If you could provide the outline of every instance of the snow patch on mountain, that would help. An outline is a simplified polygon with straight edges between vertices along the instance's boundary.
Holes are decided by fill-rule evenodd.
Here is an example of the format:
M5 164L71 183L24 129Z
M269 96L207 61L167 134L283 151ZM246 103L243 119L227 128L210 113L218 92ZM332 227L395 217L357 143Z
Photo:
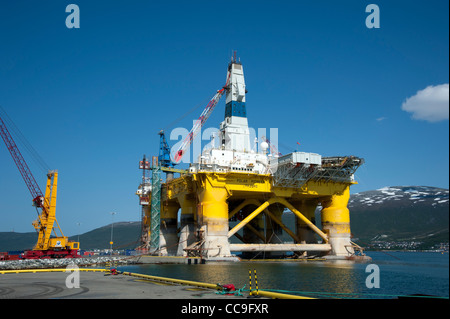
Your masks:
M393 186L389 187L384 187L376 190L358 193L351 195L348 207L362 206L366 206L370 207L376 205L381 205L396 201L405 201L408 205L415 204L428 204L432 206L448 205L449 201L449 190L440 188L424 186Z

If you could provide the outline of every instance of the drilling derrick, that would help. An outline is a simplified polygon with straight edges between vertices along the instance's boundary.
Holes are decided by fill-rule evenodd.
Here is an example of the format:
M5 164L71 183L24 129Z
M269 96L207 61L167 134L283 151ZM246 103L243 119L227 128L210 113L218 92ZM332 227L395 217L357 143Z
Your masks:
M245 96L246 92L243 68L242 64L234 59L228 64L227 78L229 78L229 82L226 88L225 115L224 121L220 125L220 139L222 144L222 148L226 150L235 150L241 152L250 151L250 137L246 112L246 107Z
M318 153L294 152L283 155L273 151L277 149L265 136L257 149L256 145L251 145L246 100L246 89L243 66L234 55L228 65L226 83L213 97L190 132L174 153L175 157L173 164L165 161L165 166L157 165L161 170L180 173L179 177L166 178L160 185L152 183L151 194L152 210L157 212L151 222L152 236L159 234L158 255L199 256L208 261L239 260L234 253L243 253L252 257L263 252L265 256L279 257L293 252L295 256L323 256L330 259L365 259L364 254L356 254L362 248L351 241L349 211L347 207L350 186L354 184L354 172L365 162L361 157L349 156L323 157ZM175 170L172 165L179 162L219 101L225 94L225 105L224 120L219 124L218 144L215 138L189 166L188 170ZM296 217L294 225L284 225L282 215L289 211ZM315 211L321 206L321 222L315 222ZM283 232L291 238L289 243L281 239ZM243 243L232 243L231 237L237 237ZM164 148L168 154L168 146L164 138Z

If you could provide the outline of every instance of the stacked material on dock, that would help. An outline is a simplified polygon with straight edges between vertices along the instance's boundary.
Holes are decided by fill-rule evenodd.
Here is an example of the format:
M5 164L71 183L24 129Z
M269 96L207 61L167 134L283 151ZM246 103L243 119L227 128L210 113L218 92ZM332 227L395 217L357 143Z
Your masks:
M74 264L80 267L85 267L103 264L107 262L112 261L116 262L119 264L130 264L135 262L135 258L126 257L122 256L95 256L97 257L79 258L72 258L50 259L28 259L5 261L0 261L0 270L7 270L30 269L57 268L66 267L70 264Z

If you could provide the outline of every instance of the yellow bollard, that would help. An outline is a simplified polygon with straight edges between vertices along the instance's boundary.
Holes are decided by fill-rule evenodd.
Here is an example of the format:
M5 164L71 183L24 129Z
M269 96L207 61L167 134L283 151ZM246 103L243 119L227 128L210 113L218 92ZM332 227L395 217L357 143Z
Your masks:
M105 262L105 269L104 274L105 276L110 274L111 272L111 265L110 261L106 261L108 262Z
M257 278L256 269L254 269L255 284L256 291L256 295L259 295L258 291L258 287Z
M252 283L252 278L251 269L249 269L249 287L250 293L248 294L252 295L252 287L251 289Z
M255 286L256 290L255 294L252 290L252 272L250 268L249 270L249 289L250 291L248 299L249 298L260 298L261 296L259 295L257 279L256 269L254 269Z

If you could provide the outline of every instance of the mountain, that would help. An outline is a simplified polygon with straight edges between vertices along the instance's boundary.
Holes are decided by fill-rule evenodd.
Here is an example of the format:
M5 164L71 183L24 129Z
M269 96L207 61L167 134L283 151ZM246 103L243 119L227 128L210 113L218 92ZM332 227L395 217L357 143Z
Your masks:
M11 251L19 251L27 249L31 249L36 243L38 237L36 232L19 233L17 232L0 232L0 252Z
M135 248L139 240L140 232L140 222L118 222L113 224L113 249L126 249ZM68 239L75 241L80 241L80 247L82 250L97 249L110 249L111 231L111 224L108 225L101 227L80 235L81 236L72 236ZM0 232L0 252L5 251L11 251L31 249L35 244L37 240L37 236L36 232L23 233L11 232Z
M370 191L352 194L349 203L351 229L355 242L366 248L406 248L427 249L444 242L449 243L449 190L435 187L417 186L393 186ZM118 222L113 224L113 249L127 249L136 247L139 240L140 230L140 222ZM0 232L0 251L22 250L32 248L38 238L35 232L29 233ZM111 231L111 224L110 224L80 235L79 237L81 249L106 249L110 247ZM291 230L295 230L294 215L290 213L284 213L282 220ZM320 228L320 206L316 212L316 223ZM286 241L293 240L283 232L282 239ZM71 240L78 241L78 236L71 236Z
M350 224L354 242L368 249L424 249L439 248L440 243L449 243L449 190L440 188L423 186L393 186L370 191L352 194L349 201L348 207L350 211ZM293 213L285 213L282 218L285 225L294 230L294 221L295 217ZM320 205L315 212L316 224L320 229L320 211ZM283 232L283 240L288 241L293 240Z
M141 222L118 222L113 224L113 249L128 249L135 248L139 243L141 228ZM82 250L99 249L110 249L111 231L111 224L98 228L86 233L79 235L80 247ZM78 236L71 236L70 240L78 241Z
M354 236L358 238L361 245L375 246L374 243L385 242L416 242L416 249L427 248L440 243L449 241L449 190L440 188L423 186L391 186L372 191L363 192L351 195L349 203L351 229Z

